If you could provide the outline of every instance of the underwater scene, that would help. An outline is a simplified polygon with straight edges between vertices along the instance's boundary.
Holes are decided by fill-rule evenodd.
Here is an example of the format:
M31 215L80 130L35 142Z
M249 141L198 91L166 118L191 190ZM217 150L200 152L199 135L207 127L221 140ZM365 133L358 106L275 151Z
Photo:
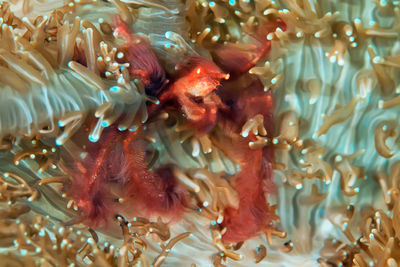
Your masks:
M392 0L7 0L0 4L0 266L97 266L101 267L150 266L180 267L225 266L321 266L400 267L400 1Z

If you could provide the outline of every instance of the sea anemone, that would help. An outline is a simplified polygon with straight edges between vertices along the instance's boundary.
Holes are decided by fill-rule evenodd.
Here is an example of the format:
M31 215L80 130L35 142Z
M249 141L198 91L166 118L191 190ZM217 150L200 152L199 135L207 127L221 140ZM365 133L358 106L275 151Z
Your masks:
M397 266L400 261L400 209L399 186L400 162L398 158L399 56L397 39L399 34L400 2L393 1L223 0L195 0L27 1L23 0L0 3L0 220L0 257L5 266L210 266L249 266L257 264L268 266Z

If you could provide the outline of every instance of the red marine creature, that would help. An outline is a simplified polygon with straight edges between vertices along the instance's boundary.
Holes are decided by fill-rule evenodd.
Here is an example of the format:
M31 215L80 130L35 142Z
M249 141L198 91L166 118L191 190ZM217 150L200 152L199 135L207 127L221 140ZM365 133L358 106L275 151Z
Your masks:
M181 185L177 183L172 171L172 167L168 166L163 166L152 171L149 171L146 161L146 142L138 131L128 134L123 141L123 147L125 158L125 166L121 169L122 175L126 182L126 189L139 211L145 211L144 216L148 217L153 215L158 216L160 215L171 220L178 220L182 215L187 198L187 193Z
M224 131L212 131L213 140L226 155L240 165L241 169L232 179L232 183L239 196L239 208L225 207L222 227L227 229L222 240L226 242L238 242L247 240L269 226L270 222L277 218L273 210L267 203L266 194L273 193L272 164L274 157L273 147L268 145L260 148L249 147L249 143L258 141L260 138L271 139L273 128L273 100L271 91L265 92L262 82L247 73L270 49L270 41L264 37L278 27L285 31L286 25L279 19L263 24L250 38L254 49L247 51L239 49L235 46L217 47L214 52L214 57L220 67L210 60L197 56L190 56L182 63L177 65L177 73L170 82L166 78L166 74L148 43L143 37L132 34L124 23L116 19L116 34L122 35L127 42L118 49L124 52L125 58L130 64L129 70L132 77L140 79L145 86L147 94L159 97L161 105L148 107L150 114L171 104L179 109L187 119L188 124L200 135L211 132L218 123ZM149 170L147 164L149 151L153 149L144 139L144 130L119 132L115 126L105 130L100 142L88 146L89 157L74 167L78 174L71 187L71 191L78 206L89 220L97 222L115 209L115 197L124 199L125 207L145 216L160 215L178 220L188 203L188 194L176 181L170 166L164 166L154 170ZM244 124L256 116L262 116L265 132L259 136L252 132L247 135L241 135L241 130ZM233 74L232 79L224 70Z
M272 176L272 164L274 157L273 147L268 145L263 148L253 149L249 147L249 142L255 142L259 139L253 132L249 132L248 136L243 136L240 134L242 127L248 120L253 118L257 115L263 115L263 126L266 130L266 134L262 133L260 137L271 139L273 127L273 101L271 91L265 92L263 85L257 78L239 95L224 96L232 102L230 113L226 115L223 124L225 131L225 135L229 137L228 139L220 136L217 141L219 148L223 151L241 167L240 172L233 177L233 185L237 192L239 197L239 206L237 209L230 207L226 208L224 212L224 219L222 223L222 227L226 228L226 232L223 236L223 241L228 242L237 242L244 241L255 236L269 225L271 221L277 218L272 209L267 203L266 194L274 193L274 186ZM236 101L230 97L237 98Z
M129 210L134 210L137 215L149 216L160 215L177 220L183 212L186 197L186 193L176 181L170 166L164 166L154 170L148 170L147 157L153 148L144 142L144 134L141 129L135 132L124 131L120 132L115 125L104 130L102 138L99 142L87 145L87 156L82 162L78 162L69 167L74 170L74 181L71 185L69 191L83 215L87 219L89 224L97 225L109 218L109 213L120 211L124 205ZM158 96L168 84L165 72L146 39L138 35L132 34L127 25L118 16L114 18L115 27L115 35L120 35L124 37L126 43L117 49L123 52L125 58L129 63L129 71L133 78L139 78L144 85L147 95ZM122 198L125 204L115 205Z
M271 89L264 93L264 86L258 78L251 77L247 72L251 68L270 51L271 43L266 37L270 33L274 31L279 27L282 31L286 31L286 25L280 18L261 24L253 34L249 35L251 44L244 49L236 45L217 46L213 53L213 58L222 69L230 73L233 78L230 84L226 84L221 92L223 101L230 104L230 112L225 114L223 121L226 136L230 136L230 142L220 138L220 148L232 159L240 165L241 171L234 176L233 184L239 196L239 205L237 209L229 207L224 210L224 220L221 225L227 230L223 236L223 242L240 242L255 236L264 229L268 228L272 220L277 219L273 209L267 203L266 195L274 192L272 165L274 158L273 146L268 145L263 148L253 149L249 147L249 143L258 141L258 136L251 132L246 136L240 136L241 127L249 120L258 115L262 115L267 140L271 140L273 128L273 101ZM247 84L241 84L242 80L247 80ZM246 89L238 90L239 85ZM247 74L246 79L240 79Z
M112 213L116 214L124 210L134 211L135 216L160 216L172 220L177 220L183 213L187 195L183 188L176 182L170 166L164 166L154 170L149 170L147 164L149 155L154 148L144 140L141 130L134 132L127 131L121 132L112 126L104 130L102 138L99 142L88 144L86 151L88 152L86 158L81 162L76 163L71 167L74 171L74 181L71 185L69 191L87 223L94 226L99 226L102 222L106 223Z
M67 191L75 201L75 203L80 210L86 221L90 224L99 225L102 221L106 222L106 217L114 208L116 203L114 202L113 198L108 189L110 178L116 175L120 166L116 165L107 165L109 160L109 156L116 156L111 149L114 145L112 136L113 132L105 132L101 143L88 144L90 148L83 161L67 160L68 166L72 172L73 182L67 187Z
M238 76L245 73L270 51L271 47L271 41L266 38L269 33L273 32L278 28L285 32L286 28L286 24L280 19L278 18L274 20L262 23L253 34L248 34L249 43L243 44L232 44L216 45L212 53L214 61L225 71L229 73L233 76Z
M205 133L213 128L217 121L218 109L227 109L226 105L222 102L216 91L222 80L229 80L229 74L224 74L214 63L199 56L191 56L186 62L178 66L179 75L169 88L160 98L160 102L164 103L171 100L175 100L180 106L182 111L188 120L191 126L199 133Z
M114 33L115 36L122 36L125 40L125 44L119 47L118 50L124 53L124 60L128 61L130 65L128 69L133 77L141 80L145 87L146 94L152 96L157 97L167 85L168 83L165 72L154 52L153 52L147 39L137 34L133 34L132 32L119 16L115 16L114 19L115 28Z

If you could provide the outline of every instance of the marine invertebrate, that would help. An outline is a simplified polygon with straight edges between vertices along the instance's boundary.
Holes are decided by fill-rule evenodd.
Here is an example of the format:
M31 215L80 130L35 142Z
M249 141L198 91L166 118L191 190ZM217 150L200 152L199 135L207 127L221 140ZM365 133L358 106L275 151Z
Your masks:
M118 48L119 57L123 62L124 58L129 64L128 69L131 75L140 79L143 84L144 84L147 95L154 96L159 96L168 82L163 68L158 61L156 56L149 45L147 40L137 35L133 35L130 31L127 25L130 21L128 20L126 25L122 18L116 17L114 24L115 24L114 35L120 35L124 37L125 43L123 46Z
M226 106L215 92L222 79L229 80L229 74L224 74L214 63L200 57L192 56L184 63L176 66L179 72L179 75L168 90L159 98L161 103L176 99L185 115L195 128L199 131L208 132L217 122L218 109L227 109Z

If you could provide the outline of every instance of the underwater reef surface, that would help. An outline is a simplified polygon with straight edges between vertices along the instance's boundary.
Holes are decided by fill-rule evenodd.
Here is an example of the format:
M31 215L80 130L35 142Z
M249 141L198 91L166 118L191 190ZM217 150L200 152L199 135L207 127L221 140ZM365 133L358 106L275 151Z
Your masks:
M0 266L13 266L271 266L396 266L400 263L399 106L399 49L400 1L219 0L121 0L99 1L13 0L0 3Z

